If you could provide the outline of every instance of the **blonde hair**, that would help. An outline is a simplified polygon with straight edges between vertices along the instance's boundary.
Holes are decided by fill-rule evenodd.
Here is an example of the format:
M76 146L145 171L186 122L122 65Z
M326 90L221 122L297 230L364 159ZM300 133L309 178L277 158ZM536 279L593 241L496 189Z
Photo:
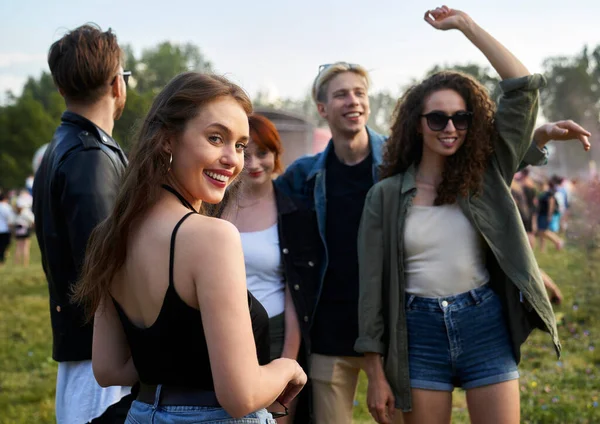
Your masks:
M321 103L326 101L327 84L336 76L345 72L352 72L364 78L367 89L369 88L370 81L368 71L362 66L345 62L336 62L336 63L325 65L321 65L319 73L313 82L312 93L313 100L317 103Z

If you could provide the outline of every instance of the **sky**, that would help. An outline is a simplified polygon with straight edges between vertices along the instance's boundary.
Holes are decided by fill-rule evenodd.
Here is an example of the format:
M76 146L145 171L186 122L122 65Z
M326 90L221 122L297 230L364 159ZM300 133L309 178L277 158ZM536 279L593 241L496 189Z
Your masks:
M373 91L387 90L396 96L414 78L419 79L434 65L473 62L487 66L486 58L458 31L438 32L423 20L425 11L442 4L417 0L319 0L253 0L172 0L166 1L144 0L75 0L0 0L0 93L10 90L18 95L28 76L38 77L47 67L46 56L49 46L67 31L87 22L95 22L104 29L110 27L116 32L120 44L131 44L137 55L163 41L195 43L217 71L238 83L253 96L260 90L273 96L300 98L307 94L320 64L342 61L361 64L370 71ZM487 1L461 0L447 5L467 12L479 24L505 45L533 72L541 72L543 59L553 56L574 56L587 44L592 47L600 45L600 29L597 18L600 14L600 0L515 0Z

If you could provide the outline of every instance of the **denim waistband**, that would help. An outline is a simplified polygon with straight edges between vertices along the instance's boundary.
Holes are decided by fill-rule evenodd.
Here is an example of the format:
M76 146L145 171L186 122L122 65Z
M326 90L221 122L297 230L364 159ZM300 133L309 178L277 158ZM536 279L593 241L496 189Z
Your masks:
M489 283L466 292L454 295L436 298L431 298L421 297L414 295L407 295L406 298L405 305L406 309L416 309L434 311L443 311L451 308L455 310L479 304L489 298L495 295L495 292L490 288Z

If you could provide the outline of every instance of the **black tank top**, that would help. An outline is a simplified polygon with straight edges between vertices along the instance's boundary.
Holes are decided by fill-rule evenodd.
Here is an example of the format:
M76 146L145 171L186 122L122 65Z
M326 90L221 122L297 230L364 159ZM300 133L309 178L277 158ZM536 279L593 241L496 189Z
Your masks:
M115 299L113 300L125 332L130 347L133 360L141 382L150 385L162 384L214 391L214 386L206 340L200 311L186 304L179 296L174 286L173 275L175 238L178 229L185 219L196 212L193 208L182 196L169 186L163 187L176 195L184 205L194 211L185 215L176 225L171 236L169 270L169 284L161 309L155 322L149 328L139 328L131 322ZM263 306L247 291L248 300L258 360L261 365L268 363L270 354L268 316Z

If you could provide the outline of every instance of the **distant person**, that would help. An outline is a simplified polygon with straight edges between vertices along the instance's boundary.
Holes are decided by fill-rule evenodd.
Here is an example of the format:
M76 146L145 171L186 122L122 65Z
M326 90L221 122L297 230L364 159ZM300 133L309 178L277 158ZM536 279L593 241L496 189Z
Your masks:
M534 222L537 220L535 212L530 208L536 208L537 200L533 206L531 200L528 196L532 194L534 198L536 197L534 189L528 187L526 179L528 174L524 169L518 179L516 175L511 184L511 193L516 205L529 241L530 245L533 249L535 245ZM540 272L542 277L543 282L548 292L551 302L557 304L562 303L563 297L561 292L557 285L547 273L540 268ZM531 190L529 195L527 190Z
M14 220L14 214L12 206L9 203L6 194L0 191L0 268L4 265L6 258L6 253L11 241L11 230Z
M541 253L546 251L546 240L551 241L557 250L561 250L564 246L564 240L557 234L560 227L560 215L558 203L556 196L556 186L553 180L543 182L541 193L538 198L537 234L539 239Z
M537 229L537 219L538 203L537 199L538 195L537 190L537 186L531 177L529 168L525 168L519 172L515 178L516 182L520 188L523 196L521 200L522 203L517 202L523 220L524 226L532 248L535 247L535 240Z
M317 264L307 259L304 273L299 273L288 252L301 249L309 236L304 229L297 226L298 219L303 219L312 212L277 189L273 181L274 176L283 170L281 159L283 151L280 136L274 124L264 116L254 114L249 116L250 140L245 152L244 169L239 196L227 206L222 216L233 223L240 232L244 254L247 284L250 291L264 306L269 316L269 330L271 342L271 360L281 357L296 359L307 369L307 348L309 344L309 326L303 319L307 312L306 303L299 288L317 279ZM295 405L289 405L290 416L279 420L280 424L291 423L294 416ZM307 406L299 406L298 422L307 422L308 418L299 416L306 413ZM281 410L281 406L274 404L272 411ZM306 387L300 396L308 396ZM316 230L312 236L319 237Z
M245 149L249 139L248 116L253 108L243 89L221 77L191 72L176 76L155 98L131 153L131 161L120 188L116 204L108 218L93 231L87 253L82 283L78 285L75 298L86 305L89 319L94 315L93 365L95 377L102 386L127 385L140 381L139 393L129 412L127 423L181 424L202 423L275 423L265 408L277 401L287 406L306 383L306 374L295 360L279 357L270 362L269 319L266 310L247 289L242 245L239 232L231 223L205 215L206 204L218 204L243 169Z
M29 267L31 237L34 225L34 216L27 204L17 201L16 212L13 225L15 241L15 252L14 261L15 265L21 265L25 267Z
M40 247L43 267L48 281L53 339L53 359L58 362L56 397L56 419L59 424L86 423L123 423L132 400L129 387L102 388L97 384L92 371L92 344L93 322L86 322L83 308L70 303L69 297L79 277L89 236L94 227L106 218L113 206L127 162L125 155L112 136L114 121L120 117L125 107L127 82L130 72L123 70L124 55L112 30L103 32L95 25L84 25L68 33L50 47L48 62L55 85L65 100L66 110L50 144L47 148L34 180L33 192L37 239Z

